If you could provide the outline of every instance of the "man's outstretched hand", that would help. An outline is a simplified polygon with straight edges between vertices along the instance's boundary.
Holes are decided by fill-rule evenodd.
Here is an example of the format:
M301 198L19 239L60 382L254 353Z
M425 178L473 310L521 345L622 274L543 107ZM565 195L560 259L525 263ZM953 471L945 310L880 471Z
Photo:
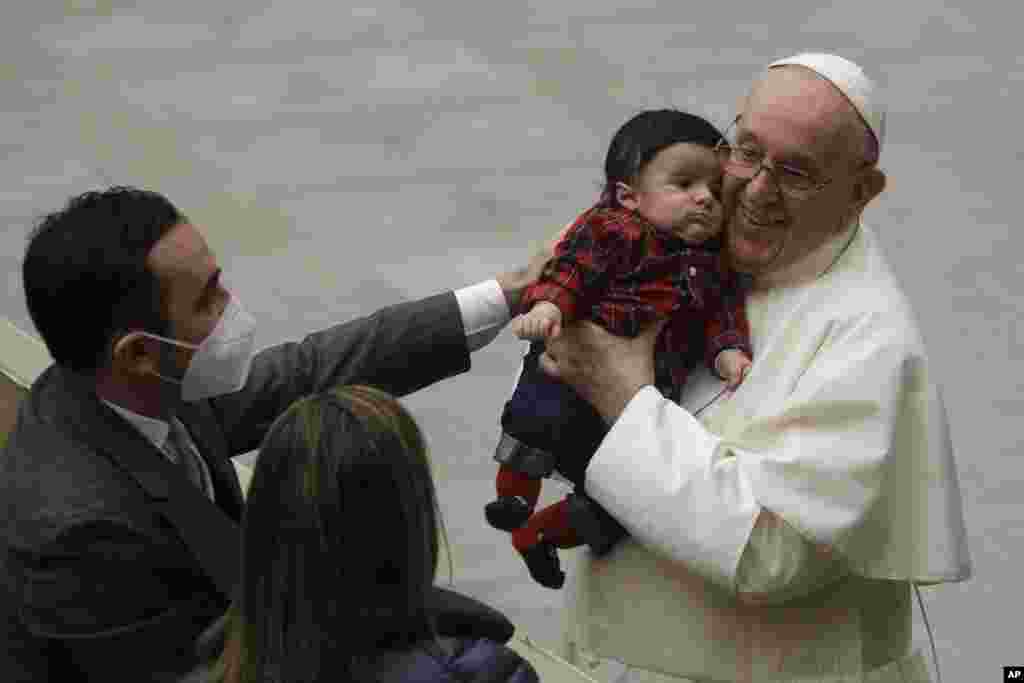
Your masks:
M560 335L547 340L545 353L540 357L540 367L550 375L567 383L595 408L609 425L615 421L635 394L644 386L654 384L654 349L655 341L664 321L660 320L651 324L635 338L617 337L596 324L585 320L562 327Z
M555 251L555 247L568 231L573 224L569 223L561 229L534 254L530 261L525 267L505 273L499 274L496 278L505 296L512 319L520 314L520 303L524 289L537 281L544 267L553 256Z

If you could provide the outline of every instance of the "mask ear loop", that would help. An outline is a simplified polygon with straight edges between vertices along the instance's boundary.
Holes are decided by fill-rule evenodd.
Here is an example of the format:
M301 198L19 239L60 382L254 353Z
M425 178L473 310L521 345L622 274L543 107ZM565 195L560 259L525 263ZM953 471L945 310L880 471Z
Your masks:
M936 671L938 683L942 683L942 678L932 631L925 609L923 601L918 586L916 582L911 581L918 603L928 635L930 644L933 661Z
M200 345L183 342L144 331L139 331L140 334L154 338L180 347L192 350L198 350Z
M133 333L157 339L182 348L186 348L194 351L198 350L199 346L183 342L145 331L140 330ZM152 374L161 379L179 385L183 385L183 379L176 379L172 377L166 376L158 372L153 371ZM119 344L123 342L123 338L115 343Z

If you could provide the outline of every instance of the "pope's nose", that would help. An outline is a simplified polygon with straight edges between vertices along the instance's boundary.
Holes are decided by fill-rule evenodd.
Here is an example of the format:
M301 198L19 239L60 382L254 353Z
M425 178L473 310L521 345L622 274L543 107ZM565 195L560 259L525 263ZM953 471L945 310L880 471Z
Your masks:
M746 183L743 192L749 198L765 205L772 203L780 198L780 192L776 181L768 167L762 165Z

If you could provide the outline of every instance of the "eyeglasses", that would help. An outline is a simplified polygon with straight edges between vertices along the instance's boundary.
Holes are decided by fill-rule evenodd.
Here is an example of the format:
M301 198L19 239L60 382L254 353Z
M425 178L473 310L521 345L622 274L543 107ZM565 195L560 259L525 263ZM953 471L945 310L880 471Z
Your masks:
M832 182L832 177L819 181L805 171L783 164L775 163L769 166L764 162L765 154L750 143L737 144L728 142L740 117L738 115L727 129L726 136L716 147L715 151L723 166L726 173L749 181L754 179L763 168L773 179L782 194L794 200L804 200L809 198Z

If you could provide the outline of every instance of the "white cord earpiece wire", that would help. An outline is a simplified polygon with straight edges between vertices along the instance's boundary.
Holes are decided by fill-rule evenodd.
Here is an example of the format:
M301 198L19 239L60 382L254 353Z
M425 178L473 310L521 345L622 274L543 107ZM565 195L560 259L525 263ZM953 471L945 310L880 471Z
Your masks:
M724 395L729 391L729 387L727 386L721 390L712 398L706 403L698 409L692 412L692 415L695 417L699 416L702 412L716 402Z
M925 609L923 601L918 586L916 582L911 582L918 602L929 639L933 660L937 675L938 683L942 683L942 678L932 631Z

